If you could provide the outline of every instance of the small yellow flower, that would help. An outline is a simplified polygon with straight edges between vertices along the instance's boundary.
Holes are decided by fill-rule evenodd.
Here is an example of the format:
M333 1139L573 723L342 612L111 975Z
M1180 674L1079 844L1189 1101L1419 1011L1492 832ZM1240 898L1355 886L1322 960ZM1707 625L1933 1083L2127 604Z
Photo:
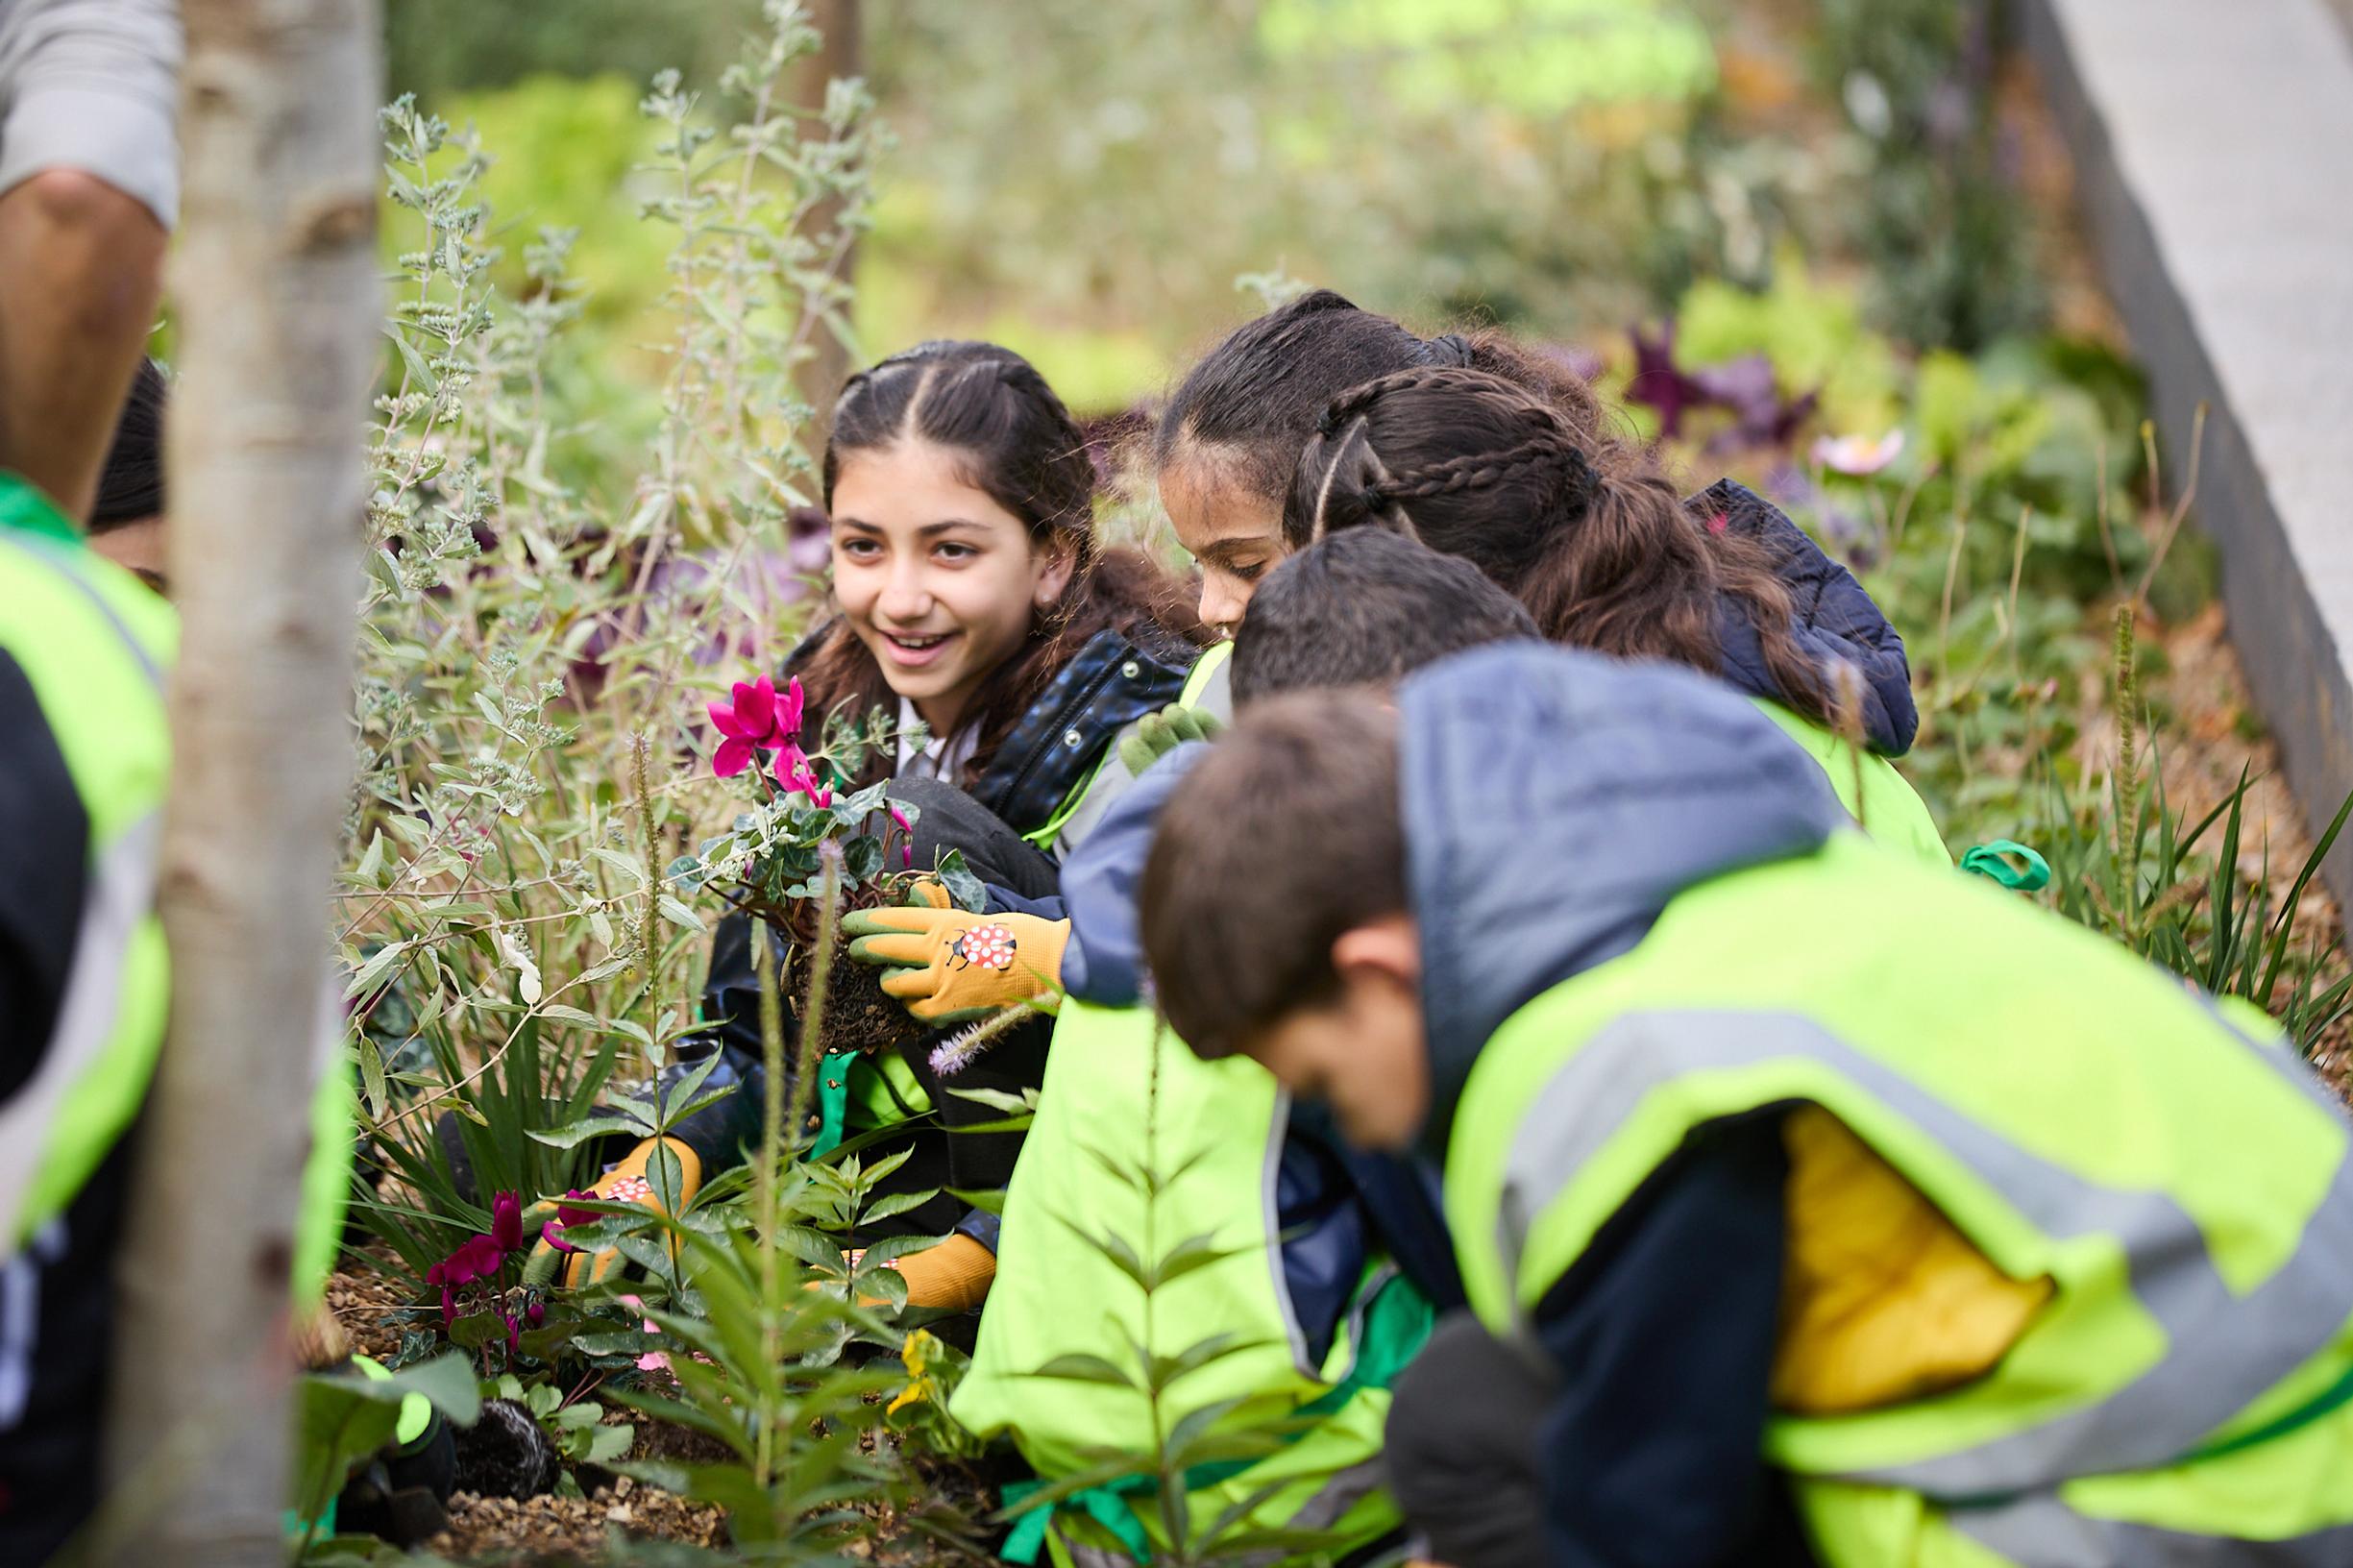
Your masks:
M928 1375L928 1368L938 1358L938 1352L944 1348L939 1340L927 1331L919 1329L909 1334L902 1344L901 1359L911 1381L894 1398L886 1408L886 1415L896 1415L902 1409L929 1400L937 1403L940 1391L935 1379Z

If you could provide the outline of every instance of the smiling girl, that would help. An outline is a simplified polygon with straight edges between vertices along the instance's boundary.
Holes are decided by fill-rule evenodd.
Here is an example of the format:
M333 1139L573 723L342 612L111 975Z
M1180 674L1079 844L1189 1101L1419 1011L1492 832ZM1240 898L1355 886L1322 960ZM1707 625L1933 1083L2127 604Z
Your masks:
M1136 551L1100 549L1093 534L1094 471L1076 423L1034 368L1012 351L980 342L925 342L850 380L838 402L822 468L838 615L792 661L818 711L886 704L929 729L927 745L902 747L895 773L955 784L998 821L1050 853L1058 806L1083 782L1118 728L1174 698L1201 641L1179 584Z
M1095 474L1082 435L1062 403L1027 360L994 344L942 341L919 344L849 380L838 400L822 465L836 613L789 658L785 673L801 680L811 729L835 711L858 720L881 706L911 733L842 788L892 778L891 796L917 809L913 864L927 869L953 848L983 881L1024 901L1057 894L1056 851L1074 836L1073 808L1102 789L1097 768L1121 728L1177 698L1207 637L1188 610L1186 588L1136 551L1102 548L1094 533ZM847 1135L909 1120L910 1131L872 1151L912 1150L888 1190L991 1189L1006 1185L1019 1135L958 1131L1003 1115L951 1090L1018 1092L1041 1083L1048 1033L1042 1021L1014 1029L944 1082L931 1064L932 1038L893 1053L825 1061L819 1102L834 1091ZM888 1234L959 1234L900 1262L914 1301L926 1306L972 1305L993 1268L994 1218L942 1194L889 1224ZM705 1041L726 1048L726 1068L756 1084L761 1051L749 920L737 915L720 923L703 1007ZM756 1091L715 1107L704 1162L733 1159L731 1141L757 1125Z

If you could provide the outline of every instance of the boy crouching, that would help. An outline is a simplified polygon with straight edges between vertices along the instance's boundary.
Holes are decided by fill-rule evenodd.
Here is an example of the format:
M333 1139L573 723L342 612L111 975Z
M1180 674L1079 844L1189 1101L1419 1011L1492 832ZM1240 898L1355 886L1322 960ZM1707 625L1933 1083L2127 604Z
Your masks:
M1388 1458L1402 1501L1451 1561L2017 1565L2025 1568L2353 1561L2353 1141L2341 1110L2274 1038L2249 1040L2199 994L2100 938L1997 891L1882 851L1848 826L1818 768L1736 696L1691 673L1516 646L1460 655L1406 681L1395 707L1357 694L1266 702L1196 767L1165 808L1141 887L1144 948L1169 1024L1203 1056L1248 1053L1298 1093L1325 1098L1360 1143L1443 1151L1448 1226L1482 1335L1432 1343L1391 1408ZM1544 1541L1482 1536L1513 1474L1474 1475L1478 1426L1542 1391L1524 1483L1539 1493Z

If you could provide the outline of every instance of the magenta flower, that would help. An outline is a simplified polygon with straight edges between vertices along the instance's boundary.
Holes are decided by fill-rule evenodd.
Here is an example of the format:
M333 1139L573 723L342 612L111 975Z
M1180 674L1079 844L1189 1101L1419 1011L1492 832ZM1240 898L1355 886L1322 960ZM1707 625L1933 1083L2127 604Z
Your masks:
M522 1250L524 1243L522 1228L522 1212L518 1193L501 1192L494 1195L491 1207L492 1216L491 1237L502 1253Z
M456 1319L455 1289L479 1280L495 1277L501 1268L504 1252L491 1235L478 1234L464 1242L448 1257L428 1269L426 1283L440 1286L445 1326Z
M892 821L908 834L910 838L901 845L902 869L912 869L914 857L912 822L895 805L886 801L886 810Z
M472 1280L491 1278L498 1274L505 1253L494 1237L486 1234L478 1234L472 1237L453 1256L454 1260L460 1260L469 1271L464 1278L453 1278L452 1284L465 1284Z
M733 777L750 768L760 752L786 747L798 733L804 705L803 692L797 677L780 698L771 678L763 674L755 683L734 683L729 701L706 703L711 722L723 738L713 759L714 772L721 777Z
M814 806L822 809L831 806L834 792L820 779L815 768L804 757L799 759L801 765L782 780L788 792L798 792L804 794Z
M559 1203L556 1217L543 1224L542 1237L550 1246L560 1252L571 1252L580 1250L562 1238L562 1232L570 1225L582 1223L597 1217L594 1212ZM597 1196L591 1190L567 1189L565 1199L593 1199Z

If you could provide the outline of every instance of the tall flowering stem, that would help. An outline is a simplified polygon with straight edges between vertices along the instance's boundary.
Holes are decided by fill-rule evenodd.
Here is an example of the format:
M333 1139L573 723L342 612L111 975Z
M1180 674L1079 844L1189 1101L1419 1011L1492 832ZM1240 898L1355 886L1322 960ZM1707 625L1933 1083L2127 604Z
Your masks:
M784 1053L780 997L774 945L768 931L755 922L752 933L755 976L759 992L759 1014L765 1069L762 1153L757 1171L761 1285L761 1321L764 1361L772 1366L779 1360L782 1309L778 1274L778 1200L779 1167L783 1155L783 1092L781 1080ZM773 1464L774 1411L763 1409L756 1435L755 1479L763 1489L772 1482Z

